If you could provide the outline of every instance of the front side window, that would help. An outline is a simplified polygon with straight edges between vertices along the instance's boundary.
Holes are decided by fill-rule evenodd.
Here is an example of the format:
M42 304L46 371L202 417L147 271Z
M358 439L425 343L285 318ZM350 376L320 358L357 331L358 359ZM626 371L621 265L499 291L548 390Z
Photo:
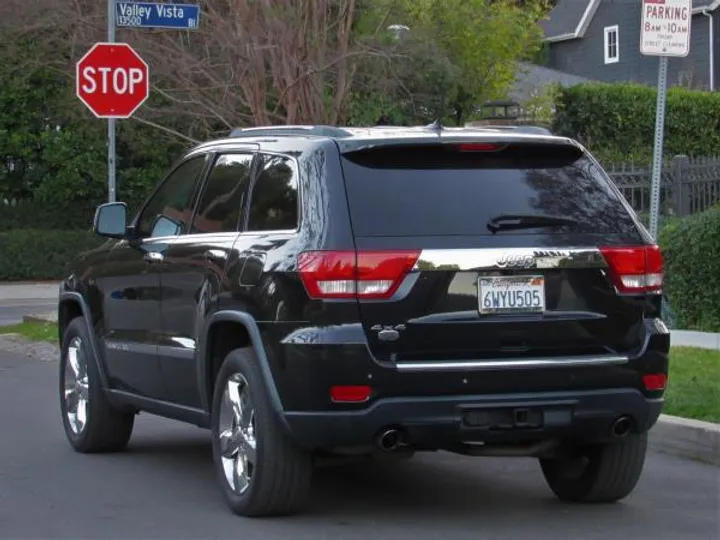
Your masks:
M295 161L285 156L279 156L265 155L263 159L261 171L253 185L250 201L250 206L248 224L248 231L269 231L292 230L296 229L298 225L298 175Z
M210 233L233 232L237 231L242 216L243 200L248 181L253 160L253 154L226 154L218 157L209 175L198 205L191 232L197 234Z
M204 155L189 159L180 165L170 174L157 191L153 195L143 210L137 222L137 232L140 237L174 236L188 230L192 217L193 197L201 174L205 164L206 157Z

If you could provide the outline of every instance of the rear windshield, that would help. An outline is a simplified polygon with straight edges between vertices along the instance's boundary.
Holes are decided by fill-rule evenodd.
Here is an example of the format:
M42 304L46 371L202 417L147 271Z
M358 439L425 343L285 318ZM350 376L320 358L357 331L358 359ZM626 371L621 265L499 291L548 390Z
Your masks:
M637 234L637 229L631 217L610 185L590 159L575 147L554 145L510 145L499 151L458 151L458 145L383 147L344 154L343 165L354 233L359 236L395 236L490 235L487 222L501 214L542 214L572 218L577 224L542 230L543 234L572 232ZM540 229L505 231L498 234L527 234Z

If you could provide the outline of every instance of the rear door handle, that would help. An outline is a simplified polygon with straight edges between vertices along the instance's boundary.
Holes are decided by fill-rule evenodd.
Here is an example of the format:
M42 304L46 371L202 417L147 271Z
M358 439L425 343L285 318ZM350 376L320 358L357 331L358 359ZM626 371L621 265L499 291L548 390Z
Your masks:
M143 257L145 261L152 263L156 263L163 262L164 260L164 256L162 253L158 252L147 252Z

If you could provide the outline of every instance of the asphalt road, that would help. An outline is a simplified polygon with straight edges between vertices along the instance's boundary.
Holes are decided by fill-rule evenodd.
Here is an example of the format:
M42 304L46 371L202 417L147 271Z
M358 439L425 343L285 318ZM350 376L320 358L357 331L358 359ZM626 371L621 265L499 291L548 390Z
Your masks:
M309 513L298 517L269 520L248 520L233 516L225 507L213 477L208 433L198 428L140 415L128 452L112 455L84 456L72 452L62 434L56 395L56 364L0 352L0 538L167 538L227 538L272 540L331 539L462 539L483 540L632 539L711 540L720 538L720 469L659 454L650 454L644 476L635 492L621 504L594 506L566 505L555 500L544 483L536 461L527 459L471 459L441 453L419 457L407 463L393 465L373 463L322 469L318 473Z

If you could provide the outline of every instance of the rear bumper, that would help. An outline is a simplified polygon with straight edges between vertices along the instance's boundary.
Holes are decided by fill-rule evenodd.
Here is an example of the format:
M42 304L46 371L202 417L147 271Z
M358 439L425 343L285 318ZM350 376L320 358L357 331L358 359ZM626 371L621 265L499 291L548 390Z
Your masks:
M286 412L285 417L294 439L302 446L310 450L370 446L381 431L388 427L399 428L404 434L406 441L420 449L443 449L462 442L479 442L503 444L523 443L551 439L570 440L574 443L595 442L611 439L611 428L616 419L625 415L631 419L634 432L645 432L655 424L663 407L663 398L649 399L638 390L629 388L577 392L487 395L416 398L403 397L380 399L365 410L334 412Z

